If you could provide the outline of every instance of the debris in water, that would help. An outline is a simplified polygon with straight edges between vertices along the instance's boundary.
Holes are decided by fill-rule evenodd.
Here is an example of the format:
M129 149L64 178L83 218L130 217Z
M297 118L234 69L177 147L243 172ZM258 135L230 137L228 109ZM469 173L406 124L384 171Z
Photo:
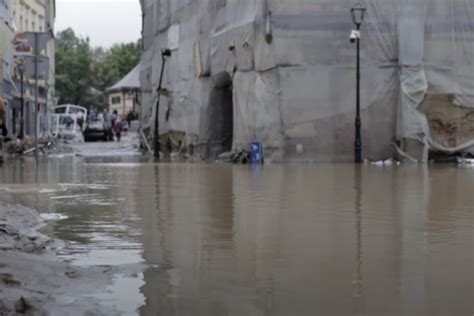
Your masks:
M401 162L397 161L392 158L385 160L375 161L369 162L372 164L370 165L379 166L386 166L401 165Z
M52 213L43 213L45 214L40 214L40 216L43 220L48 221L58 221L68 219L68 216L62 214Z
M457 160L458 164L467 165L474 165L474 159L470 158L464 158L458 157Z

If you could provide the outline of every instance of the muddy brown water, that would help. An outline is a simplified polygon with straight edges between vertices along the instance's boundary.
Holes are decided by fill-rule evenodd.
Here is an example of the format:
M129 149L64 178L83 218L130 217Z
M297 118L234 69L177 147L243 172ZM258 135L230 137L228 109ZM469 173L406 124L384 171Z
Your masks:
M60 256L79 265L113 265L146 264L146 268L134 275L117 275L114 285L93 294L106 304L115 306L125 314L152 315L473 315L474 289L473 253L474 169L451 166L400 166L386 167L342 165L273 165L258 167L205 164L155 164L139 158L68 158L43 160L37 175L33 161L6 162L0 174L0 199L12 203L20 203L47 213L59 213L68 217L55 225L56 236L70 242Z

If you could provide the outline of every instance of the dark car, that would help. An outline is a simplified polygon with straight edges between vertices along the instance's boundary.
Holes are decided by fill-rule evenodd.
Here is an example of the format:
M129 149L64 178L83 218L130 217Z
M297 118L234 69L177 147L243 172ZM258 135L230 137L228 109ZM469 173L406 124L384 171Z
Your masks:
M85 142L98 141L98 140L102 141L106 141L110 140L111 131L107 128L105 123L103 122L92 122L87 124L85 129L83 132L84 140Z

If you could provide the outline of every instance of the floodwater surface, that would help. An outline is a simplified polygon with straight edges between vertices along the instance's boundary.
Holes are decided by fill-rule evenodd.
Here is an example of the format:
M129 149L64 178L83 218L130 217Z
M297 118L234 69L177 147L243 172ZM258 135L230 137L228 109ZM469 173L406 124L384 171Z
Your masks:
M473 253L474 169L451 166L398 166L384 167L335 164L311 165L272 165L257 167L216 164L156 164L137 157L119 158L76 158L44 159L37 175L33 161L6 162L0 174L0 199L12 203L20 203L46 213L56 213L66 216L54 226L55 236L70 242L60 254L63 259L78 265L112 265L120 267L140 266L139 271L117 275L113 286L91 294L128 315L452 315L473 315L474 289Z

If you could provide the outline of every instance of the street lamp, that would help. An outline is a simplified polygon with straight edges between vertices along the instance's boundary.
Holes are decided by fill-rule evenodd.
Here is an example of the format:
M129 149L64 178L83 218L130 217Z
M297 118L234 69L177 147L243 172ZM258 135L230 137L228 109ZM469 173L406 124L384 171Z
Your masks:
M18 65L18 70L20 73L20 98L21 106L20 113L21 117L20 122L21 122L20 129L20 135L23 139L24 133L23 125L24 120L25 110L25 82L24 84L25 79L24 78L25 74L25 70L24 66L22 61L22 63Z
M21 121L20 130L20 134L22 138L24 134L24 126L23 128L24 120L24 71L25 73L24 66L24 62L21 58L16 66L16 70L18 71L20 78L20 107L21 105L20 112L20 123Z
M357 85L356 108L355 133L355 142L354 146L355 156L355 163L362 163L362 150L361 127L360 104L360 27L364 20L366 8L358 3L351 9L351 15L353 22L356 26L356 30L352 30L350 37L352 43L356 43L357 51L357 66L356 77Z
M162 85L166 61L171 57L172 53L170 49L163 49L162 52L162 64L161 71L158 88L157 92L156 113L155 118L154 141L154 154L155 158L159 160L160 156L161 146L159 136L159 114L160 100Z

